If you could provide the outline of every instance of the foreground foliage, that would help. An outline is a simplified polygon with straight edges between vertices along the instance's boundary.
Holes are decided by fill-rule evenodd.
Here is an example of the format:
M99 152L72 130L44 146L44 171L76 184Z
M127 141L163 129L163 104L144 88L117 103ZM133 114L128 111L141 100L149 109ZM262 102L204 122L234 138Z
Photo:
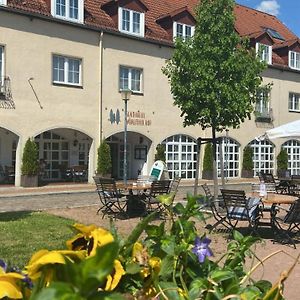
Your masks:
M228 243L227 253L218 258L212 258L213 254L210 248L210 239L203 234L198 233L195 225L198 220L203 220L203 216L199 209L197 199L189 196L186 207L179 203L173 208L168 206L168 220L156 225L150 223L157 217L153 213L143 219L125 240L120 238L112 223L110 231L92 225L88 226L77 224L73 225L75 236L66 242L67 249L52 251L44 249L34 254L23 271L12 269L3 262L0 262L0 298L6 297L16 299L75 299L160 299L203 299L207 300L224 299L249 299L277 300L282 299L281 281L276 285L272 287L271 283L263 280L255 281L251 279L251 272L247 272L244 267L246 256L251 254L250 248L259 238L248 236L244 237L238 232L234 232L234 239Z

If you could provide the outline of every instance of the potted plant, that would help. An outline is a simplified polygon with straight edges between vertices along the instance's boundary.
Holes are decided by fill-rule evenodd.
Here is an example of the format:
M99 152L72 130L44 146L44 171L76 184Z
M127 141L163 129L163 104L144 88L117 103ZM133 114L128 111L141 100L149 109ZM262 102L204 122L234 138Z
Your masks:
M112 167L111 154L110 147L107 143L105 139L104 139L99 146L97 154L98 154L97 163L97 167L96 174L97 176L106 177L111 177L111 171Z
M165 146L161 144L158 144L156 148L155 161L160 160L164 162L166 161L165 150Z
M242 170L242 177L247 178L252 178L254 174L254 169L253 171L254 166L253 159L253 150L250 146L246 146L243 151L243 155Z
M281 150L277 157L277 176L280 177L287 177L288 173L288 154L286 150L285 149L281 149Z
M22 160L21 173L21 186L26 187L34 187L38 186L38 173L39 169L38 154L38 148L36 144L33 139L28 138L28 139L25 144L23 152Z
M213 150L212 145L213 144L210 143L206 144L204 154L203 163L202 178L205 179L209 179L209 180L213 179Z

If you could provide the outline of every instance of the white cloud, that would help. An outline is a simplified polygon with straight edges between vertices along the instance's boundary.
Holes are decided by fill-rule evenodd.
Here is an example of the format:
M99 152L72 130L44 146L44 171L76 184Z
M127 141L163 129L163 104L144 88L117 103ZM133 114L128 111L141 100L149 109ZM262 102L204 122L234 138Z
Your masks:
M270 14L276 16L280 15L279 14L280 5L278 4L277 0L265 0L260 3L256 9Z

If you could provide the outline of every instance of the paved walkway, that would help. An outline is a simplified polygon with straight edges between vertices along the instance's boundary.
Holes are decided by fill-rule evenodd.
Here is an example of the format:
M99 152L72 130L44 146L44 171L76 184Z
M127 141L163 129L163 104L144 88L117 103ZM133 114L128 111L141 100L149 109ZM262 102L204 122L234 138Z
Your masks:
M33 188L28 188L9 186L0 186L0 212L31 210L42 210L56 208L72 208L99 205L99 197L95 190L95 184L81 183L76 184L70 183L68 184L50 184L45 186ZM180 185L176 199L179 200L186 198L187 193L193 193L193 181L183 181ZM231 180L226 187L229 188L237 188L248 189L250 185L249 181L241 180ZM212 181L201 181L199 183L199 188L198 190L199 194L203 192L200 186L203 182L207 182L208 184L212 184Z

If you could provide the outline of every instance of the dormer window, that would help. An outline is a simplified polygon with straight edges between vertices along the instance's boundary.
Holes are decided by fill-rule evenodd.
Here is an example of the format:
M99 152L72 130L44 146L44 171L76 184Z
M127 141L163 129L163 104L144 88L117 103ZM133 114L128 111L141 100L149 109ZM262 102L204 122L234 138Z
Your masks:
M72 21L83 23L84 8L83 3L84 0L52 0L51 10L51 14L55 17L67 20Z
M139 12L131 10L121 7L119 7L119 30L126 33L139 36L144 36L144 30L145 26L144 17L144 13Z
M191 26L189 25L176 22L173 22L173 38L175 38L179 37L184 39L185 40L193 36L194 34L194 26Z
M299 52L289 51L289 67L293 69L300 70L300 54Z
M256 52L261 61L263 61L267 63L268 64L272 64L272 46L271 46L264 44L260 43L256 43Z

